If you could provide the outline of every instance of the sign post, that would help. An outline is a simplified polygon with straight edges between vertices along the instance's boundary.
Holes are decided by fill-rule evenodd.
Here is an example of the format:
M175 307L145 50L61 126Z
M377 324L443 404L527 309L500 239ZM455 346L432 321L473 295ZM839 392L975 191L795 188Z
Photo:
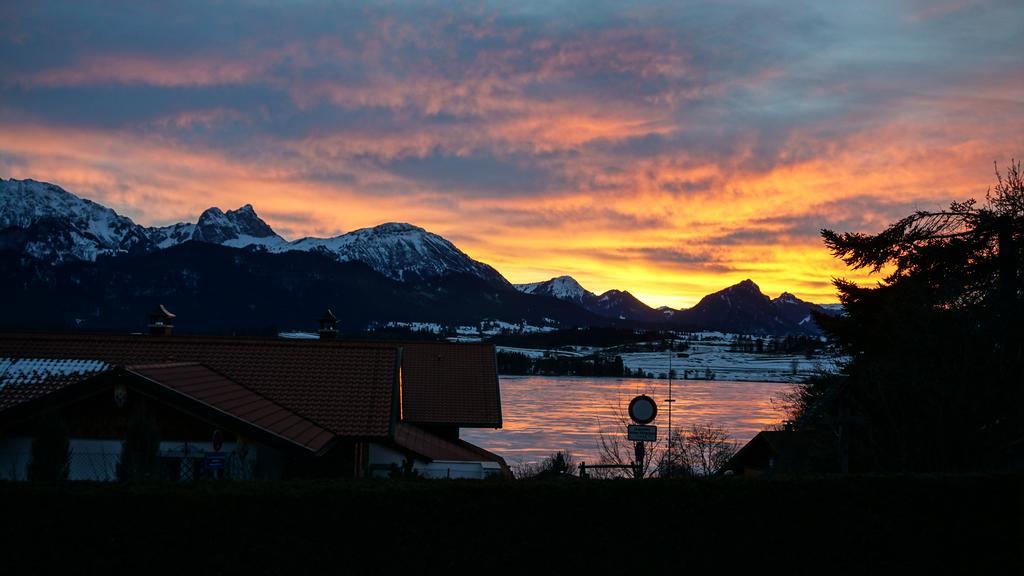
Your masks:
M635 464L635 479L642 479L646 452L645 442L657 440L657 426L648 425L657 417L657 404L651 397L642 394L632 399L628 407L629 416L635 424L627 427L627 439L635 442L634 448Z
M221 452L224 440L222 431L216 428L212 434L211 443L212 451L204 453L204 468L215 477L220 477L225 468L227 459L225 454Z

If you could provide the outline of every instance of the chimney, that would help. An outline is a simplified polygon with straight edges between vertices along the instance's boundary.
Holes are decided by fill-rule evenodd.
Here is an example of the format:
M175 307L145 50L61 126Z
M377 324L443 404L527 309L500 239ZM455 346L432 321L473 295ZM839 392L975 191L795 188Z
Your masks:
M321 340L332 340L337 338L337 319L332 310L328 308L319 320L320 326L318 333Z
M173 328L173 321L176 316L168 311L161 303L149 315L149 334L155 336L167 336L171 335Z

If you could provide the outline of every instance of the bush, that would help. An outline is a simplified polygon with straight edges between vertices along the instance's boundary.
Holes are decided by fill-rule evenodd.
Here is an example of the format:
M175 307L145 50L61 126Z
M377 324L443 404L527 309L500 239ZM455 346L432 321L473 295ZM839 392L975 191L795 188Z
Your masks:
M144 403L138 402L134 407L130 418L117 468L118 478L123 481L136 481L155 480L159 478L160 465L159 452L160 439L159 430L156 423L147 413Z
M67 480L69 473L71 454L69 443L68 431L63 421L57 413L49 412L41 415L37 421L31 449L31 459L28 466L27 475L29 481L38 482L58 482Z

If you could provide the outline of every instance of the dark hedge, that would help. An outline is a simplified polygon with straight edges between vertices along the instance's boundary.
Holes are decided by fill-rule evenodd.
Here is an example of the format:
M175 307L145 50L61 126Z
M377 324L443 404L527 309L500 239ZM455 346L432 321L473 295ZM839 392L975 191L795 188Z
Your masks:
M143 573L251 573L256 574L353 573L439 570L532 573L685 572L760 569L793 573L891 570L1006 573L1024 568L1024 479L1018 476L912 477L791 479L714 478L701 480L500 482L436 481L318 481L238 484L218 483L126 485L66 484L58 486L0 483L2 558L3 573L40 573L62 568L81 573L139 570Z

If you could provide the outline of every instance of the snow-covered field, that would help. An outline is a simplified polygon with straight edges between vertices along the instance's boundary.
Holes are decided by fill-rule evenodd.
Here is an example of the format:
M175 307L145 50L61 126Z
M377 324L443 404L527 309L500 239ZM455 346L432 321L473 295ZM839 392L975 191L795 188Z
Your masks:
M484 337L493 336L504 333L529 334L556 331L557 327L553 325L537 326L524 322L518 323L511 323L499 320L484 320L478 325L445 326L437 323L419 322L388 322L382 326L386 328L405 328L415 331L426 331L436 334L452 331L457 335L448 340L465 342L470 341L478 341ZM373 329L377 326L371 325L369 329Z
M614 349L606 349L607 353L621 356L625 366L634 371L639 369L651 374L656 378L665 377L674 369L676 379L707 379L737 381L776 382L784 383L799 382L816 373L835 370L843 359L819 355L809 359L801 354L778 354L738 352L729 350L736 335L717 332L703 332L691 334L682 334L680 340L688 340L691 348L684 352L655 351L649 352L618 352ZM584 356L601 352L599 348L575 347L571 350L551 350L505 347L498 347L498 351L522 353L534 359L552 354L563 356Z
M705 379L709 374L716 380L775 382L798 382L824 369L830 369L836 366L836 360L819 357L808 359L802 355L762 354L731 352L727 349L695 345L689 352L689 357L682 358L676 357L670 358L670 352L651 352L627 353L622 355L625 366L633 370L641 369L658 377L668 374L670 369L675 370L677 379Z

